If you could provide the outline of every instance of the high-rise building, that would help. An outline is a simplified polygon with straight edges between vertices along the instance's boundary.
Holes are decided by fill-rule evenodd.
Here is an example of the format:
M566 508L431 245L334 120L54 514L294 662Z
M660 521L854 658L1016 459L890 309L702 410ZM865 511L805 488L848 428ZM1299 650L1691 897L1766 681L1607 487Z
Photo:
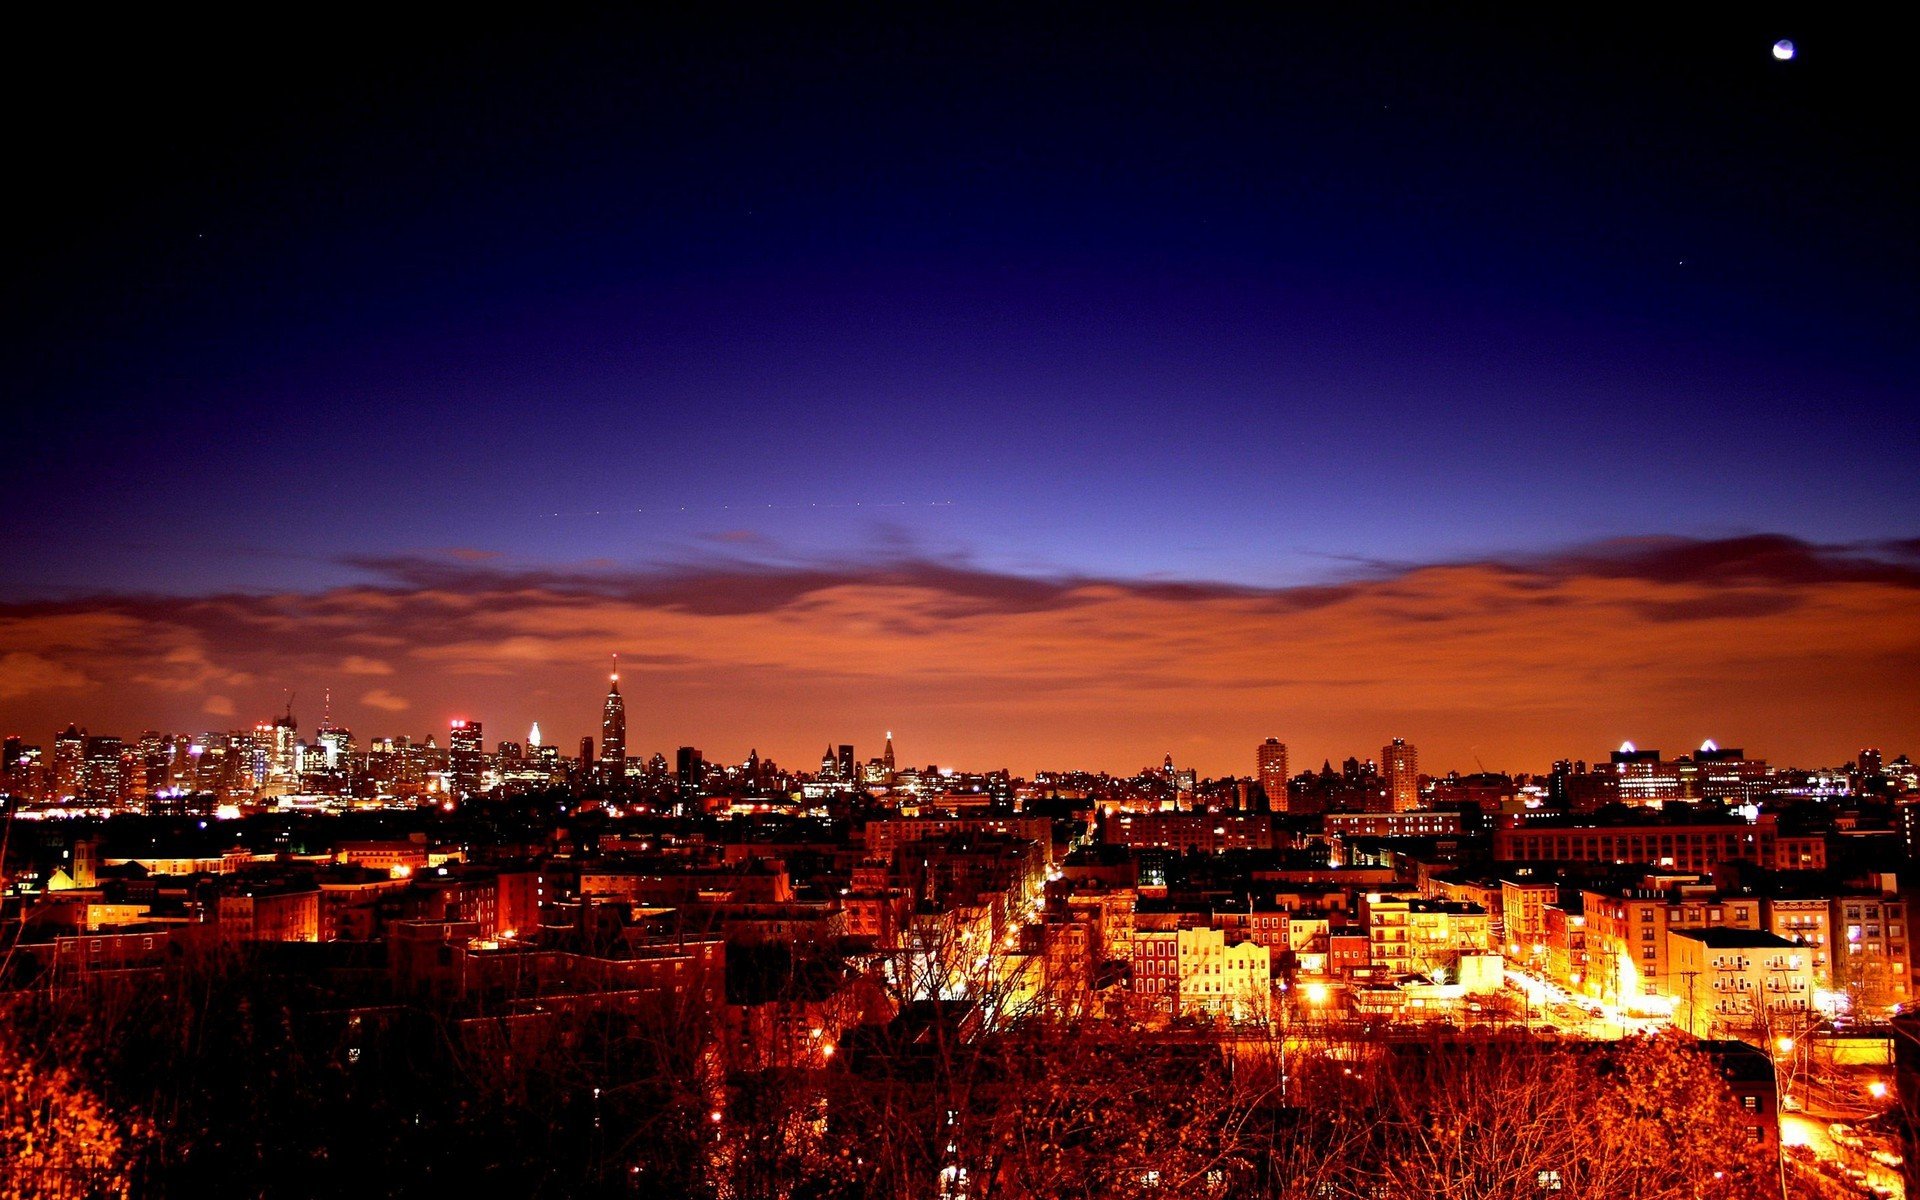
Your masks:
M1858 754L1858 767L1861 774L1869 776L1879 776L1883 770L1883 757L1881 751L1876 748L1863 748Z
M1665 760L1658 749L1640 749L1629 740L1609 756L1610 767L1618 781L1618 800L1629 805L1659 807L1667 801L1682 798L1682 782L1679 764Z
M705 775L705 766L702 754L696 747L683 746L678 749L676 759L676 781L682 793L686 795L693 795L703 787Z
M291 788L296 775L295 746L299 740L296 720L292 712L290 698L286 711L265 728L266 772L261 778L261 782L271 779L281 784L284 788Z
M1741 748L1721 748L1709 739L1691 756L1676 764L1683 799L1701 798L1738 804L1757 801L1771 790L1772 772L1764 760L1748 759Z
M538 750L542 744L539 723L536 721L532 723L527 743L529 757L538 757Z
M482 722L456 719L451 722L449 744L448 766L453 793L461 799L479 794L485 766Z
M67 730L55 737L51 765L51 794L56 800L74 798L80 796L83 782L86 736L85 732L70 724Z
M882 757L882 767L888 774L892 774L896 770L895 753L890 729L886 734L885 746Z
M33 800L42 800L46 798L48 783L48 764L44 762L41 747L24 745L19 737L8 737L4 769L0 771L0 792L10 796Z
M601 748L601 763L606 775L615 780L623 779L626 773L626 724L624 700L619 691L619 678L616 659L609 690L604 701Z
M29 763L28 750L20 736L13 735L5 738L0 754L0 795L24 797L28 794L27 768Z
M87 799L117 804L124 800L125 778L122 761L123 743L120 737L108 735L87 737L84 744L84 765L81 792Z
M316 739L325 776L323 782L336 794L346 794L350 789L350 779L354 756L351 731L335 725L331 717L331 694L330 689L324 695L322 720L316 732Z
M1284 812L1289 810L1288 782L1290 777L1288 746L1275 738L1270 736L1256 749L1257 781L1267 797L1269 811Z
M345 795L351 794L355 763L352 734L348 729L332 724L329 713L318 730L316 738L320 768L318 772L303 771L302 790L324 794Z
M857 777L857 767L854 751L854 746L850 744L841 744L838 748L838 777L845 781L854 781Z
M138 744L137 762L133 764L128 790L129 799L142 799L167 787L171 753L171 741L156 730L145 731Z
M1399 737L1383 747L1381 767L1391 811L1409 811L1417 807L1419 798L1417 771L1417 748Z

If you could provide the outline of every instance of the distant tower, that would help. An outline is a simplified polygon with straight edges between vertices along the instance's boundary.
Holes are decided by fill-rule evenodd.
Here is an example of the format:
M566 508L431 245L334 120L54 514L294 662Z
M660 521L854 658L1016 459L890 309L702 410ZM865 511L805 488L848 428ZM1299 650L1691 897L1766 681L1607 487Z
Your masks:
M479 794L486 765L484 751L482 722L454 719L450 726L448 764L454 794L463 799Z
M542 743L539 723L536 721L532 723L528 739L529 754L532 755Z
M701 791L705 777L705 763L701 751L692 746L683 746L678 749L676 757L676 777L678 785L683 795L690 796L697 794Z
M324 694L322 721L317 731L316 740L323 751L325 767L329 771L345 771L351 766L352 738L350 731L334 724L331 717L331 692L329 687Z
M1256 749L1257 779L1267 798L1270 811L1285 812L1289 810L1288 782L1290 777L1288 746L1275 738L1269 737Z
M75 798L80 795L84 772L86 732L70 724L66 731L56 736L53 746L51 792L55 799Z
M275 719L266 730L269 740L267 750L267 775L279 779L286 779L294 775L294 748L298 741L297 720L292 710L293 694L288 692L284 714Z
M1417 749L1400 738L1396 738L1383 747L1381 769L1387 787L1391 811L1411 811L1418 805Z
M601 761L607 772L617 779L625 777L626 727L624 700L618 689L619 678L616 655L609 690L604 702L601 748Z
M836 777L838 770L838 764L833 745L829 742L821 760L820 775L824 778L830 779Z
M838 748L838 776L841 780L851 782L857 778L857 767L853 744L841 744Z
M894 773L896 769L895 754L891 731L886 732L885 744L882 757L882 766L888 774Z

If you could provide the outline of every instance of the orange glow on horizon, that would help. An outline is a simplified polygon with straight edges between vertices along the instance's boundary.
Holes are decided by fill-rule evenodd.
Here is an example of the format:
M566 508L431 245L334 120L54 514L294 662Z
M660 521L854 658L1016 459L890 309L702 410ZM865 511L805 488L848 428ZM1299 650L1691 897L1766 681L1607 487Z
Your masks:
M1390 578L1281 590L848 572L762 598L763 577L697 578L656 596L637 583L633 595L473 572L465 583L196 600L92 600L0 608L0 722L50 733L78 711L96 728L226 729L238 714L275 711L284 687L335 685L335 717L365 738L417 729L413 712L451 701L496 728L520 728L537 718L557 743L599 733L600 701L576 670L611 642L665 647L628 710L648 752L697 743L713 758L742 758L749 746L794 768L810 765L822 738L874 743L906 713L915 732L899 759L970 767L1138 769L1168 753L1205 774L1251 774L1259 741L1283 730L1299 770L1376 750L1385 734L1405 730L1426 769L1544 771L1556 757L1601 759L1626 728L1648 745L1696 746L1707 729L1779 764L1826 765L1920 727L1920 699L1906 673L1920 657L1920 589L1889 580L1748 583L1469 564L1416 568Z

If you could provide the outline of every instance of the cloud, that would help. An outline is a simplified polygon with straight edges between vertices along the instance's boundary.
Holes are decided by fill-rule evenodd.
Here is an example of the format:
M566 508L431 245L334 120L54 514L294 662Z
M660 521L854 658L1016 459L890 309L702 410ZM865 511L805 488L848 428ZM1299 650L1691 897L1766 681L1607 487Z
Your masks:
M1829 763L1870 742L1897 745L1920 730L1920 566L1897 545L1827 547L1774 535L1718 540L1627 538L1540 556L1370 568L1363 576L1315 586L1262 588L1207 582L1015 575L930 556L800 563L718 558L624 570L602 565L538 569L440 556L359 559L367 583L313 593L187 598L129 596L0 608L0 652L30 655L40 666L20 677L64 681L0 694L0 720L37 729L82 710L98 725L151 726L184 700L215 692L262 714L277 710L282 688L315 695L341 675L381 675L386 685L335 711L373 734L391 731L394 714L419 711L442 736L448 716L481 716L493 730L521 730L535 718L555 742L595 732L606 655L620 652L635 747L703 746L713 758L742 757L749 746L803 763L823 744L895 727L912 753L967 764L1139 766L1178 746L1205 771L1246 770L1256 741L1280 734L1301 761L1374 752L1391 735L1416 741L1428 766L1539 768L1558 755L1593 757L1623 739L1688 746L1709 735L1793 761Z
M223 695L208 695L201 705L201 711L209 715L220 716L233 716L236 711L235 705L231 699Z
M81 673L38 654L22 651L11 651L0 655L0 700L22 697L38 692L70 691L83 686L87 680Z
M1565 575L1595 575L1669 583L1715 583L1731 585L1797 585L1823 583L1876 582L1911 588L1920 586L1920 563L1889 561L1890 557L1912 559L1916 540L1892 541L1868 548L1824 547L1782 535L1752 535L1715 540L1670 537L1622 539L1599 543L1542 561L1543 568Z

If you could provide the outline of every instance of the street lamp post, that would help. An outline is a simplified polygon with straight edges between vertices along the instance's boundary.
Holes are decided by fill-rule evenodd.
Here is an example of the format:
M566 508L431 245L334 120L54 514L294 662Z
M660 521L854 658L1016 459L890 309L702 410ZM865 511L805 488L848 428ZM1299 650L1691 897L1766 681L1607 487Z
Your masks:
M1782 1200L1788 1200L1788 1180L1784 1140L1779 1134L1779 1109L1783 1107L1792 1078L1791 1057L1796 1045L1793 1037L1780 1037L1774 1042L1770 1056L1774 1068L1776 1088L1776 1158ZM1788 1060L1787 1085L1782 1084L1782 1057Z

